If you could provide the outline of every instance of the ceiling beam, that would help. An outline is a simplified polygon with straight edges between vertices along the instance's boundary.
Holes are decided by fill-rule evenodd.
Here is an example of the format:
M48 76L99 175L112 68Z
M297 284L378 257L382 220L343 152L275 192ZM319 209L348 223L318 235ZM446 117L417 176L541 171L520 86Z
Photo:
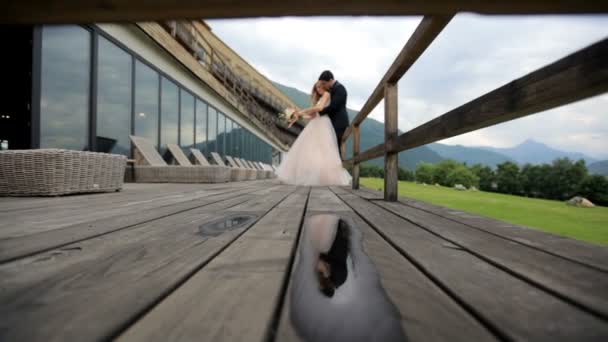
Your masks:
M483 14L559 14L608 13L608 1L602 0L521 0L499 1L465 0L3 0L0 15L0 23L5 24L76 23L103 22L144 21L176 19L223 18L298 16L351 16L373 15L378 16L419 15L449 15L459 12L471 12Z

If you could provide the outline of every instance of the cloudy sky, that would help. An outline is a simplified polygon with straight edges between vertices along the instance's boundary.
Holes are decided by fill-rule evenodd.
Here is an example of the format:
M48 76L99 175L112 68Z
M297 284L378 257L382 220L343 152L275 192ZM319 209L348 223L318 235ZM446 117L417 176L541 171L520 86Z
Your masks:
M604 38L608 37L608 16L499 16L481 16L470 14L460 14L454 18L442 33L399 83L399 129L406 131L525 74ZM267 77L280 83L308 91L322 70L329 69L347 88L349 94L348 107L357 110L362 106L420 21L421 17L359 18L328 17L324 18L287 18L208 21L214 32ZM608 95L603 95L549 111L449 139L442 142L469 146L486 145L501 147L512 146L531 138L563 150L584 152L595 158L608 159ZM373 118L383 122L382 102L372 114Z

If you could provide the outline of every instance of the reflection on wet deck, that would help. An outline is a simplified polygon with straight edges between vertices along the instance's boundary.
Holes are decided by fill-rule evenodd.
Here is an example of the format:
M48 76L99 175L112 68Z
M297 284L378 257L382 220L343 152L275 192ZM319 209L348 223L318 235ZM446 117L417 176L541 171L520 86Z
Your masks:
M215 185L193 184L129 184L119 193L43 198L0 198L0 341L96 340L151 341L451 341L608 340L608 249L408 199L390 203L380 200L381 195L368 189L356 191L340 187L298 187L282 185L274 181L255 181Z
M303 227L303 235L292 279L291 304L291 320L298 334L307 341L404 341L405 337L400 324L400 314L386 294L374 265L362 249L362 234L356 226L334 214L318 214L307 217Z

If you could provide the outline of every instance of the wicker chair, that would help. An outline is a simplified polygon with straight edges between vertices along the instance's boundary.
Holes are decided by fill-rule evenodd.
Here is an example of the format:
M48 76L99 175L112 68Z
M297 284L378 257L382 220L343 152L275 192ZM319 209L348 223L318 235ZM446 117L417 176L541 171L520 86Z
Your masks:
M135 136L129 136L135 147L135 155L136 165L134 166L135 176L135 181L145 183L221 183L230 181L230 168L213 165L205 166L186 165L184 166L168 165L163 159L150 141L144 138ZM178 159L183 162L188 160L179 147L172 146L168 146L169 150L173 155L176 160ZM182 154L176 158L175 154Z
M121 155L60 149L35 149L31 150L9 150L0 152L0 196L53 196L80 193L109 192L120 190L123 185L126 162L126 157Z
M240 181L249 180L249 174L247 170L239 167L231 167L225 164L224 160L222 158L219 154L215 152L211 152L212 157L216 163L218 165L226 167L229 167L231 171L231 181Z

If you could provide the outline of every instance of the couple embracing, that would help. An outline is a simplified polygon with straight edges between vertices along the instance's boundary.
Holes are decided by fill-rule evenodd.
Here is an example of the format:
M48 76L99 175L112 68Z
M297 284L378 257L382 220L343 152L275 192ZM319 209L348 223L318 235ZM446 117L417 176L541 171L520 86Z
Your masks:
M347 93L345 87L335 79L331 71L323 71L314 86L311 95L311 101L312 107L300 110L292 114L291 124L302 117L311 119L292 145L289 151L277 170L277 178L287 184L315 186L316 185L348 185L351 181L351 176L342 166L340 154L340 146L342 137L349 124L349 120L346 107Z

